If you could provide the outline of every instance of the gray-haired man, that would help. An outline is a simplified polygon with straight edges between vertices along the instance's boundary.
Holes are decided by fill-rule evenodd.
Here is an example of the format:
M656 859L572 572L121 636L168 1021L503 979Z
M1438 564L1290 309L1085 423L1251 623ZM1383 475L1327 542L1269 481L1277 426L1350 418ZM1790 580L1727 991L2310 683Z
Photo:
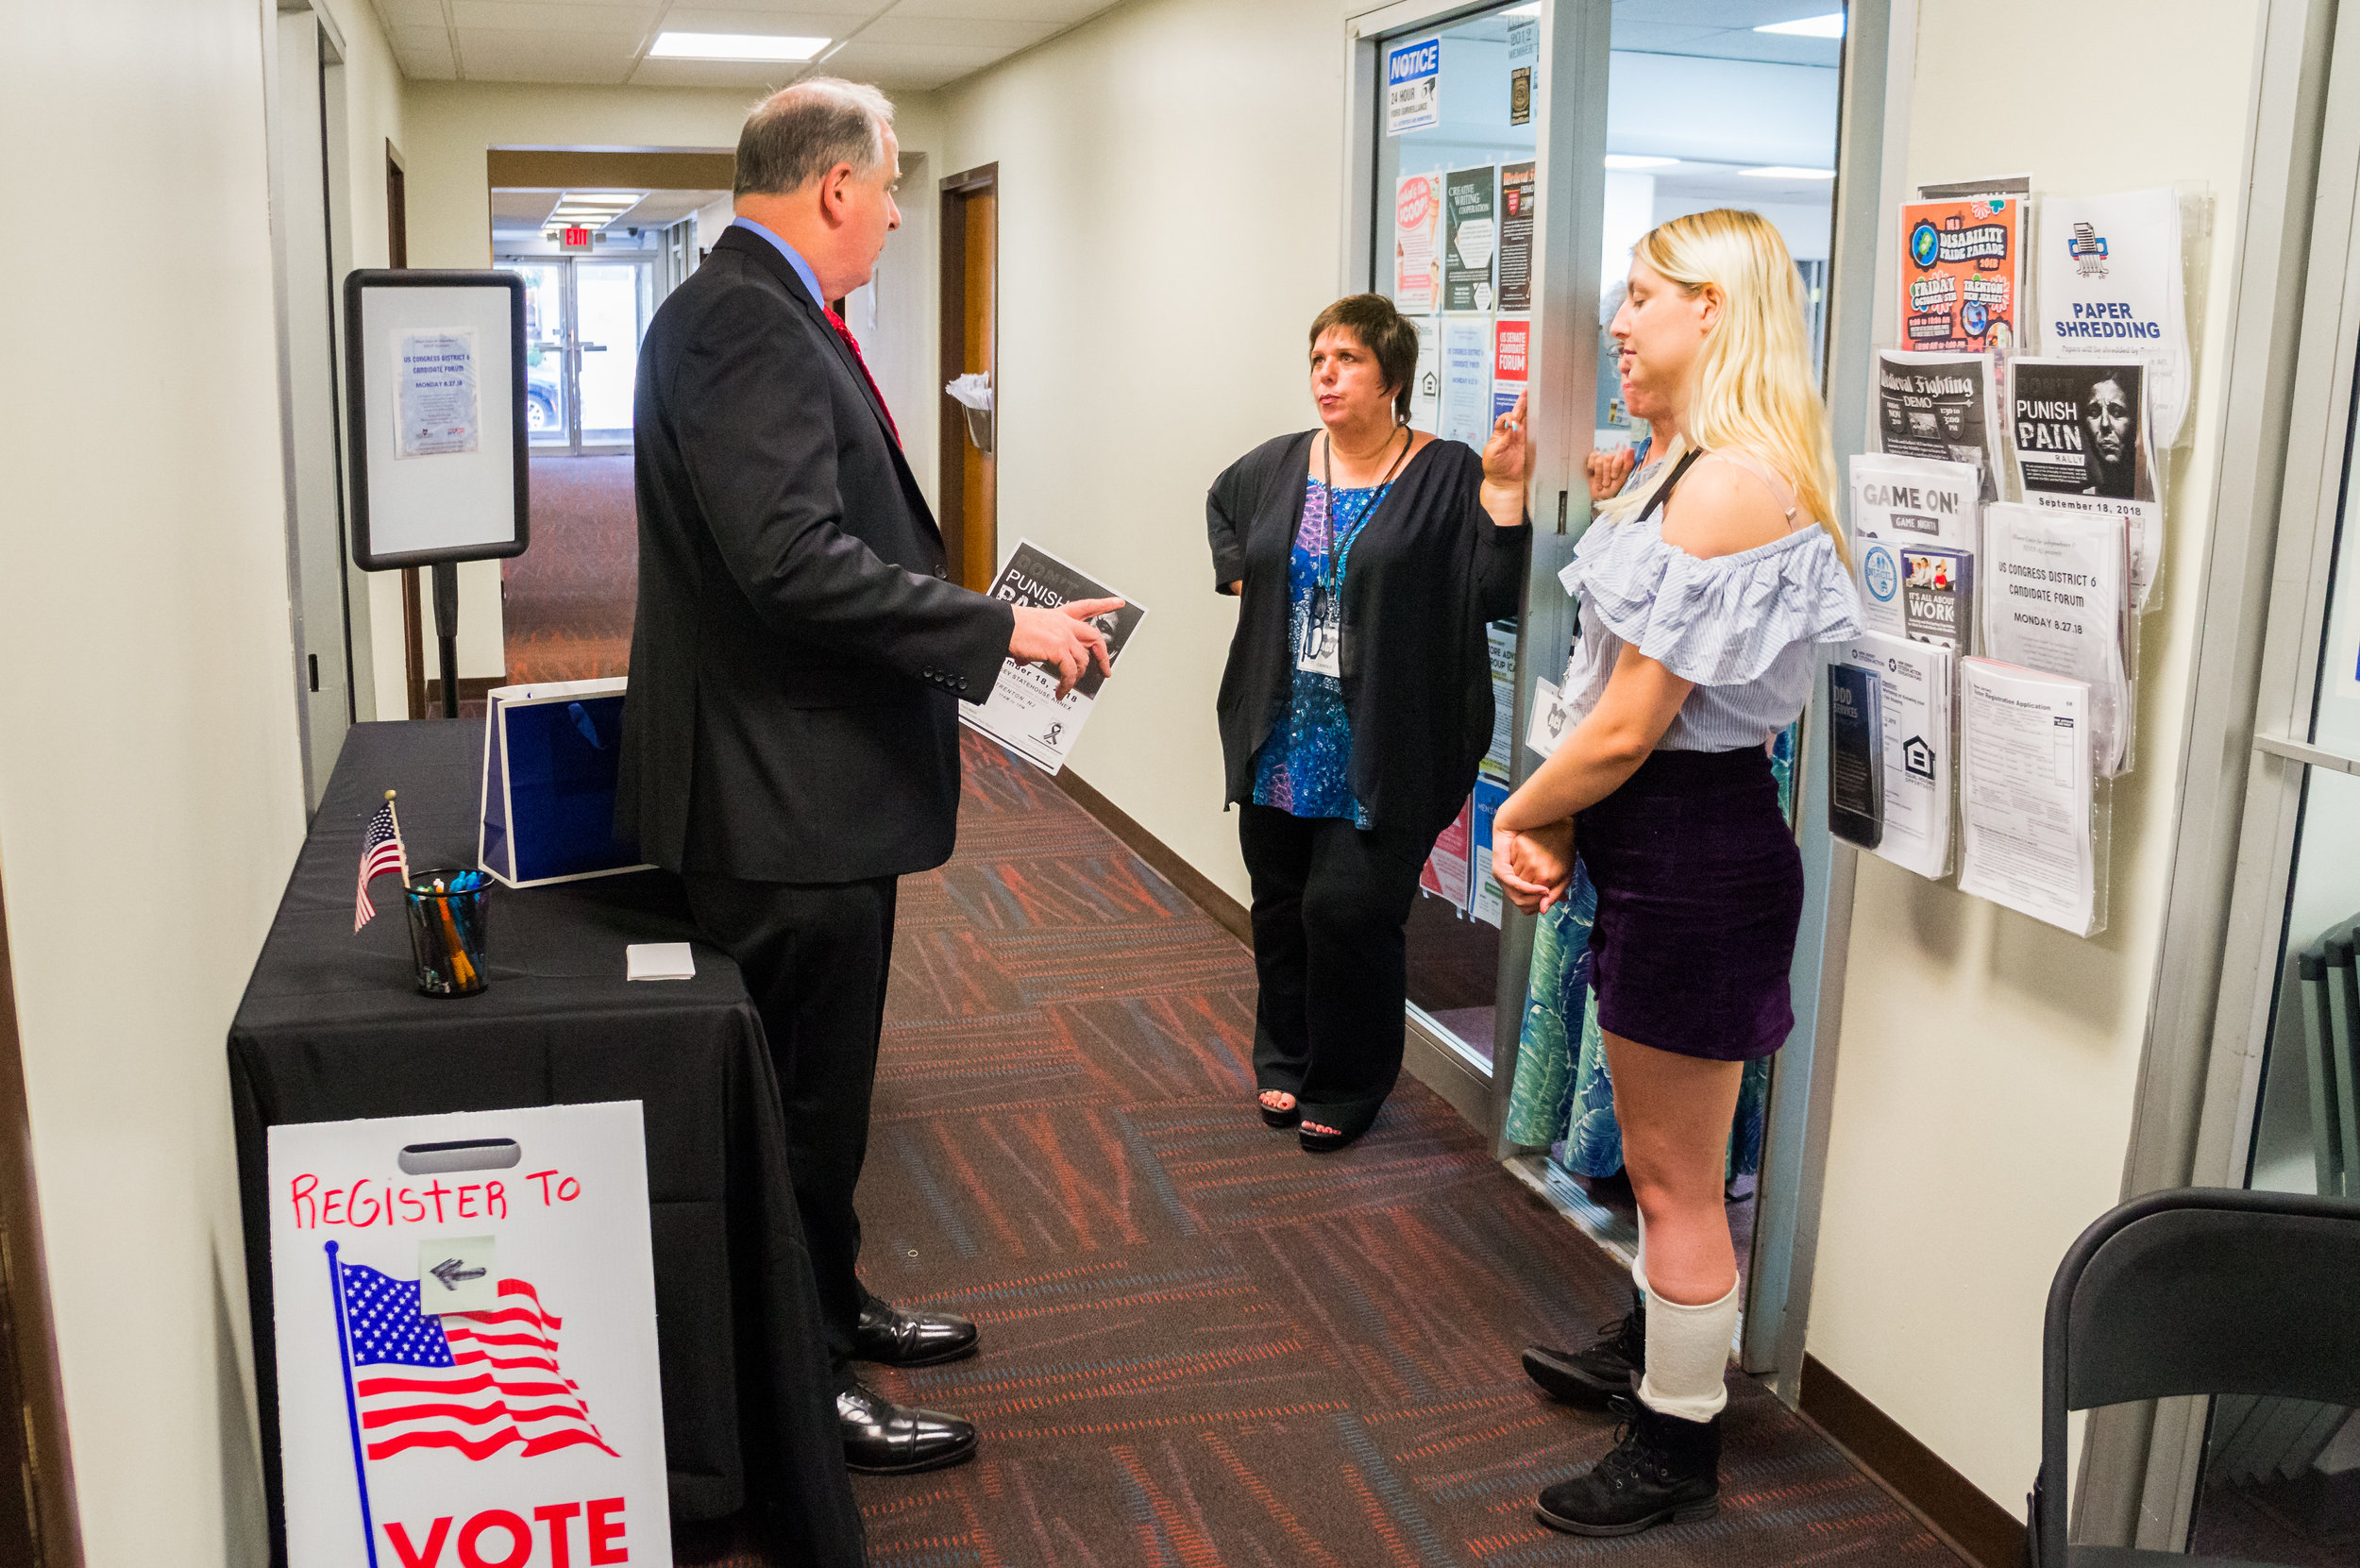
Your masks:
M618 818L649 860L682 873L699 927L737 959L767 1031L786 1124L790 1167L827 1331L848 1463L864 1473L929 1470L970 1456L976 1432L957 1417L898 1407L856 1380L852 1361L922 1365L972 1353L976 1330L954 1316L902 1313L868 1293L855 1273L861 1230L852 1202L865 1153L899 875L938 867L952 851L959 790L957 700L984 701L1006 655L1052 662L1069 686L1105 648L1087 619L1110 602L1016 609L948 582L941 539L857 345L828 304L867 282L898 216L892 107L872 88L822 77L789 87L755 108L738 144L734 222L700 270L668 296L649 329L639 363L634 414L640 572Z

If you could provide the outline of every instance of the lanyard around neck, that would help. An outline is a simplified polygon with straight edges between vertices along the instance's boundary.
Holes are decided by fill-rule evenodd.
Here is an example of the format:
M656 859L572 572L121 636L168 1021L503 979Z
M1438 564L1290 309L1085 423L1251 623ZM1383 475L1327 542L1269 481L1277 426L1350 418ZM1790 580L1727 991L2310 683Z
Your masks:
M1332 435L1323 434L1323 476L1328 541L1327 558L1321 584L1331 598L1340 594L1345 556L1351 545L1366 525L1414 443L1414 435L1403 427L1407 438L1402 451L1386 469L1374 489L1378 493L1349 535L1340 541L1337 529L1337 492L1333 477Z

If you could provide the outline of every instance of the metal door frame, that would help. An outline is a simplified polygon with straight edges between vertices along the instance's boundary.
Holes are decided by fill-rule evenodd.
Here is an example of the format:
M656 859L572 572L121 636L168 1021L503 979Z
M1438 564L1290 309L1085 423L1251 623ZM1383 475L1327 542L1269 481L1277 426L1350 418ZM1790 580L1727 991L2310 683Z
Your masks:
M579 325L578 264L584 263L634 266L641 272L637 291L641 319L637 328L642 341L651 312L646 309L653 267L660 254L539 255L510 253L495 257L495 266L512 271L526 266L554 265L561 271L561 383L565 402L565 442L529 443L529 456L622 455L632 450L632 440L591 442L584 439L580 387L582 348Z

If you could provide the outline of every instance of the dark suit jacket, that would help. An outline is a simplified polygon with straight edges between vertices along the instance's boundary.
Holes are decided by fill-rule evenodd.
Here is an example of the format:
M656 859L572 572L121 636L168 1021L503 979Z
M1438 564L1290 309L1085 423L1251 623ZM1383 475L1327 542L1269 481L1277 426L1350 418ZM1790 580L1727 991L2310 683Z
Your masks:
M763 238L733 228L656 312L641 347L634 407L639 580L617 806L618 830L635 837L646 859L676 870L775 882L840 882L917 871L942 864L952 851L960 781L956 701L986 700L1009 646L1011 608L945 581L943 543L919 487L861 371L786 259Z
M1409 459L1352 545L1342 586L1340 681L1352 742L1348 767L1353 793L1375 824L1429 841L1457 815L1492 737L1494 711L1486 623L1519 614L1531 529L1496 527L1480 504L1481 458L1461 442L1437 439ZM1314 431L1274 438L1239 460L1215 481L1205 501L1216 589L1243 579L1242 601L1217 702L1229 803L1252 801L1256 756L1290 702L1294 663L1290 637L1290 562L1305 507Z

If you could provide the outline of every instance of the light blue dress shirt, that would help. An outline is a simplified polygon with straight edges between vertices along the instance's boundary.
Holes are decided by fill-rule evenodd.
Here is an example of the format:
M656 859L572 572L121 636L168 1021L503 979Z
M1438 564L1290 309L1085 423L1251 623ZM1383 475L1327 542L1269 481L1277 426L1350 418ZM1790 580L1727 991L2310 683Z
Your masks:
M827 301L822 294L815 271L795 248L765 226L742 216L734 218L730 227L746 229L761 238L776 248L805 285L815 301L827 308Z

